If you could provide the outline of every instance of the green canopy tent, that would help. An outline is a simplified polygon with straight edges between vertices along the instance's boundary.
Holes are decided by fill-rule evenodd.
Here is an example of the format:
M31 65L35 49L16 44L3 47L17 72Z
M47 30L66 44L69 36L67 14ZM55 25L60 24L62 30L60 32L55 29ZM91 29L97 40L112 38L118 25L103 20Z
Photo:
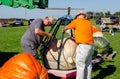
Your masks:
M27 9L32 9L37 8L44 9L48 7L48 0L0 0L0 5L4 5L16 8L20 7L29 8Z

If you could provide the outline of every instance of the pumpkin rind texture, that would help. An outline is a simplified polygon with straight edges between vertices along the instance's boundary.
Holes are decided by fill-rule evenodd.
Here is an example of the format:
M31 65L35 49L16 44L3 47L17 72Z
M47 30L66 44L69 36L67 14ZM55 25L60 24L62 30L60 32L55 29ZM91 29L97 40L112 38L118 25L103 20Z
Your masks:
M76 51L75 53L77 45L78 44L76 44L74 39L71 37L67 37L63 39L63 41L62 48L60 49L61 40L55 39L51 40L49 44L49 49L46 50L46 52L44 52L44 57L43 55L44 59L44 64L46 68L51 69L58 69L58 66L60 70L68 70L75 69L76 68L75 61ZM61 52L59 51L61 50ZM60 59L59 57L60 55ZM59 61L59 65L58 63Z
M40 64L31 54L27 53L22 53L18 54L9 59L6 63L5 61L5 64L1 67L0 72L0 79L48 79L48 74L46 70L43 65Z
M96 50L98 54L105 53L109 50L110 46L110 43L107 38L103 37L94 37L94 46L95 52Z

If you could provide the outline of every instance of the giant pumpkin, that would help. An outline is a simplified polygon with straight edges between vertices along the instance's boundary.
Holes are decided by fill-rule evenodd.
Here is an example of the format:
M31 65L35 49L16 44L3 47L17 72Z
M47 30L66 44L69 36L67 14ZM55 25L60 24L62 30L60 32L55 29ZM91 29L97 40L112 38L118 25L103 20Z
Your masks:
M43 56L44 60L44 64L47 68L54 69L67 70L76 68L75 63L75 57L76 53L75 52L77 45L72 37L66 37L68 38L64 38L63 41L62 48L59 48L61 43L61 40L55 39L51 40L48 46L50 48L46 49L46 51L42 54L44 54L44 58ZM61 53L60 51L61 49ZM60 55L60 59L59 57ZM59 65L58 63L59 61Z
M77 45L72 37L67 37L65 38L64 39L62 47L62 51L60 52L61 49L59 48L61 43L61 40L55 39L51 40L48 46L48 48L44 49L47 51L43 52L43 59L44 57L43 61L46 68L51 69L55 69L66 70L70 70L76 68L75 63L76 51L75 53ZM109 44L107 40L103 37L98 35L97 34L95 38L94 36L94 43L96 54L95 52L93 58L95 55L95 58L97 54L104 51L104 52L107 51L108 47L109 49ZM60 59L59 57L60 54Z
M102 31L97 28L98 27L93 26L93 37L104 37Z
M27 53L22 53L17 55L16 55L8 60L9 61L5 62L5 64L1 67L0 72L0 79L48 79L48 75L47 72L44 67L40 64L39 63L31 54Z
M94 37L94 50L99 54L105 53L109 50L110 46L110 43L108 39L104 37Z

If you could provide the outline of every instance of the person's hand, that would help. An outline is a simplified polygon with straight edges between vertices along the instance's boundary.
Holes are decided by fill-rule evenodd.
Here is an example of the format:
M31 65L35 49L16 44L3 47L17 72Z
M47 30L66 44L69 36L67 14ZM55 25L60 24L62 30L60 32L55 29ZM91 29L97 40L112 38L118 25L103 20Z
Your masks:
M66 26L62 29L62 33L64 33L67 29L68 31L68 26Z
M62 28L62 33L64 33L64 30Z
M47 47L48 47L48 43L43 41L42 40L42 44Z
M48 38L51 38L52 36L53 35L49 33L48 36Z
M62 30L62 33L66 32L65 31L64 27Z

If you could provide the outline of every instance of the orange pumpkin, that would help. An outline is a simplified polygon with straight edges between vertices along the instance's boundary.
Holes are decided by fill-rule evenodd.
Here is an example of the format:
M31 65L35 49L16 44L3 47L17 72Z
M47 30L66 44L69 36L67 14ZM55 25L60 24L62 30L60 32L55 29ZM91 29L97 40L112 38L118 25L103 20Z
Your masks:
M22 53L17 55L16 55L8 60L9 61L5 62L5 64L1 67L0 72L0 79L48 79L48 74L46 70L43 65L39 64L39 63L31 54L27 53Z

